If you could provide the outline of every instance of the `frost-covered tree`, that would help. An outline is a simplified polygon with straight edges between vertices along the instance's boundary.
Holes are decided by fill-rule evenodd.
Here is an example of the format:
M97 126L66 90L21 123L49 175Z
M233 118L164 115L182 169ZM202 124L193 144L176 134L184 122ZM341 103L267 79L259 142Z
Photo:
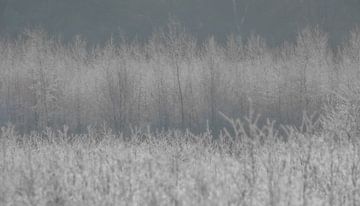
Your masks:
M203 42L198 42L174 22L168 29L156 32L148 42L125 41L119 45L113 42L93 48L79 38L66 45L57 40L48 38L44 33L38 31L30 32L16 40L0 40L0 123L12 122L24 131L69 125L71 131L83 132L89 126L109 125L114 131L123 131L131 125L144 127L149 124L153 129L189 128L193 131L202 131L206 126L207 119L214 132L225 124L218 116L219 112L231 114L235 117L246 115L251 104L255 111L263 115L260 124L268 117L285 123L299 123L304 109L311 112L320 110L329 93L343 85L354 88L358 83L359 45L359 30L354 30L348 43L343 45L335 58L330 48L325 34L316 29L308 29L300 33L296 44L287 43L278 48L269 48L263 39L256 36L240 41L230 36L227 43L219 42L213 37Z

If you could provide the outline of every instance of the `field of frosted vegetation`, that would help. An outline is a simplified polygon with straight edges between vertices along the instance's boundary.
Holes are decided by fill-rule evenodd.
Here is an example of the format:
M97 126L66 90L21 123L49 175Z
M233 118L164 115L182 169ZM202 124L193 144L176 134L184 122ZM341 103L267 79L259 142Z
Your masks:
M79 38L68 44L49 38L41 31L27 32L16 40L0 40L0 182L0 205L181 205L304 205L359 205L360 199L360 30L354 30L345 43L337 48L329 48L326 35L317 29L307 29L300 33L295 43L285 43L280 47L270 49L260 37L253 37L244 42L229 36L227 43L219 43L212 38L200 43L176 26L167 30L156 32L148 42L136 42L116 44L111 41L104 46L92 48Z

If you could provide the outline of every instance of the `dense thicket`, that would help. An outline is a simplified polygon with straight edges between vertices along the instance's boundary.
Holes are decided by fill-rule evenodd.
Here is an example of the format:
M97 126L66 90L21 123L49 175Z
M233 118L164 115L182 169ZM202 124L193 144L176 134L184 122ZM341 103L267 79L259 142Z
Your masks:
M250 104L256 112L286 124L295 124L300 122L303 110L320 112L324 101L331 101L329 93L343 86L354 89L359 82L360 48L360 31L354 31L345 45L334 54L328 47L327 35L316 29L307 29L300 33L295 44L285 44L280 48L268 48L261 38L252 37L243 45L230 36L225 46L218 44L212 37L201 45L174 23L166 30L158 32L145 44L125 42L118 47L111 41L104 47L89 49L84 41L77 39L71 44L67 46L47 37L43 32L38 31L28 32L16 41L0 40L0 124L11 122L23 131L68 125L72 131L83 132L89 125L96 126L105 124L117 131L123 131L131 125L142 126L150 125L152 129L187 128L193 131L202 131L207 125L215 131L223 126L223 120L219 115L219 111L233 117L241 117L248 113Z
M257 126L254 114L250 115L243 121L229 118L223 115L232 128L224 129L217 139L208 131L198 135L172 130L165 132L156 132L134 129L130 135L115 134L106 127L98 129L92 128L79 135L70 134L67 127L57 130L47 129L41 132L34 132L30 134L20 135L15 131L13 126L1 127L0 134L0 168L1 172L0 205L7 205L109 205L247 205L251 206L264 205L303 205L354 206L359 202L360 192L360 176L359 107L359 94L347 89L337 96L340 104L328 107L325 115L320 119L304 115L300 130L290 126L283 126L286 136L279 136L279 132L271 121L262 127Z

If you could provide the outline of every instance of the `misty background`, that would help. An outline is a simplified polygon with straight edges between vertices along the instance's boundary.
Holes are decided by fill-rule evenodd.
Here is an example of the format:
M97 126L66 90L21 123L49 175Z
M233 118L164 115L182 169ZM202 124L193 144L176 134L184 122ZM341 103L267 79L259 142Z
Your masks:
M241 0L60 0L0 0L0 26L2 36L14 37L23 32L25 28L41 27L48 32L60 36L65 40L73 39L75 35L80 35L92 43L100 43L106 41L112 35L115 39L121 36L132 38L145 39L151 35L155 29L165 26L170 18L174 18L181 22L194 36L204 39L213 34L218 40L224 40L231 32L245 39L252 34L257 34L265 38L269 45L277 45L285 40L294 40L298 33L307 26L318 26L329 35L330 44L336 44L346 38L348 31L360 22L360 0Z

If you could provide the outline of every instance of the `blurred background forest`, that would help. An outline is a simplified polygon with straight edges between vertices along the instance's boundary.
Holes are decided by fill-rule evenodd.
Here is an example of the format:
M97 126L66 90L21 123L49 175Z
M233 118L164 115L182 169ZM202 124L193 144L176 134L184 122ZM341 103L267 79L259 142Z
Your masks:
M256 113L262 114L262 122L269 118L283 124L300 125L303 111L322 113L325 104L337 104L331 95L345 87L346 91L360 91L360 30L357 26L360 22L360 0L354 0L206 0L55 0L0 0L0 25L2 37L0 43L0 127L11 121L21 131L43 130L48 127L57 128L68 125L72 131L83 133L89 125L96 126L106 124L116 131L124 131L131 125L159 129L186 128L196 132L203 131L208 127L217 132L225 123L218 112L222 112L232 117L245 117L251 105ZM124 36L127 41L117 45Z
M319 25L321 30L329 33L330 44L336 44L345 38L348 31L360 22L360 0L354 0L229 0L30 0L0 0L0 26L2 35L6 35L12 37L20 33L26 28L37 26L43 28L51 34L55 34L67 40L72 39L77 35L81 35L92 43L104 42L112 35L115 39L121 36L141 39L149 37L155 29L165 26L170 18L178 19L194 36L204 39L213 34L218 40L225 40L227 35L231 33L237 34L245 39L253 33L264 37L269 45L277 45L285 40L295 40L298 33L308 26Z

